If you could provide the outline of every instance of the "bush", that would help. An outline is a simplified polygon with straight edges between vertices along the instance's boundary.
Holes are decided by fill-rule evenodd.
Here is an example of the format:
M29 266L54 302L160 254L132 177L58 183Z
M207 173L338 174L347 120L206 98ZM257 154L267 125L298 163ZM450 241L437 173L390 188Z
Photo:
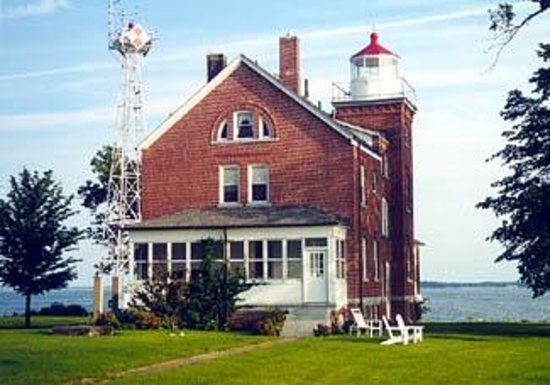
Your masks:
M89 312L83 307L77 304L73 304L66 306L62 303L57 302L53 302L50 306L42 307L37 314L44 316L88 316Z
M93 325L96 326L109 326L113 328L114 329L120 329L121 325L120 321L117 318L115 314L109 312L107 313L103 313L101 314L94 320Z
M234 313L230 319L228 326L229 330L250 332L256 334L275 336L279 336L281 334L288 311L275 308L274 309L262 310L241 310Z
M325 337L330 335L332 331L330 326L323 324L318 324L313 330L313 332L314 336L319 337Z
M143 310L135 308L129 308L118 313L117 317L123 328L129 329L132 325L135 329L142 330L159 329L163 326L163 322L161 318L153 313Z

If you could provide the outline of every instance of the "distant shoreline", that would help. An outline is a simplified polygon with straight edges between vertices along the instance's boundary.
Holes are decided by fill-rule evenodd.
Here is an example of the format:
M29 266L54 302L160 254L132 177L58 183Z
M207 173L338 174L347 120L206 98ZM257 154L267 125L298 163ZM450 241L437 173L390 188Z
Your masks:
M519 282L515 281L494 281L472 282L452 282L430 281L422 281L421 284L421 288L442 288L465 287L502 287L515 286L520 287L522 286Z

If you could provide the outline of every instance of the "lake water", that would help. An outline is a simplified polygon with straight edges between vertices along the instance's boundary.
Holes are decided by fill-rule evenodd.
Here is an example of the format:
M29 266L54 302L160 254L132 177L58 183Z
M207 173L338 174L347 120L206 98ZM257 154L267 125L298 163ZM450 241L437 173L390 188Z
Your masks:
M422 289L422 294L427 300L427 305L430 310L425 316L425 320L444 321L470 321L474 320L495 321L550 321L550 295L533 300L528 290L514 285L498 286L470 287L466 286L450 287L431 287ZM33 308L37 309L55 302L61 302L65 304L79 304L91 311L92 305L92 293L91 288L70 288L58 291L51 292L43 296L33 297ZM24 309L24 303L23 298L8 290L0 289L0 315L10 315L15 312L22 313ZM108 292L104 297L108 299Z

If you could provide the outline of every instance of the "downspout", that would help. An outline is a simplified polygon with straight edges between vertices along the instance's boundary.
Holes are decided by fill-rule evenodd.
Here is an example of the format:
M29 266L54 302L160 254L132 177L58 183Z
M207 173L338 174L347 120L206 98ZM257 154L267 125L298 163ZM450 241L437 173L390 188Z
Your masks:
M358 166L357 170L358 174L358 188L357 190L358 194L357 198L358 206L358 214L357 212L358 220L358 236L359 254L358 252L359 260L359 269L358 273L359 291L359 305L362 313L364 311L363 294L363 272L364 268L363 263L363 247L362 224L362 203L361 199L362 195L361 187L361 172L360 153L359 144L356 149L358 156Z

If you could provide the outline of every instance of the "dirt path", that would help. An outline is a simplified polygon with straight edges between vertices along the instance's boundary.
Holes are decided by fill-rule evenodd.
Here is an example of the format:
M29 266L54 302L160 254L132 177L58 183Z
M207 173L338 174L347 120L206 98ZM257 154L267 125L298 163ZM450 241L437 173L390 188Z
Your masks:
M295 341L297 338L282 338L256 344L252 344L225 350L215 351L206 353L184 358L180 358L126 370L124 371L108 374L106 378L99 379L93 378L88 378L69 382L65 385L105 384L115 379L157 373L174 369L179 367L206 362L216 359L235 355L256 350L267 348L284 343Z

